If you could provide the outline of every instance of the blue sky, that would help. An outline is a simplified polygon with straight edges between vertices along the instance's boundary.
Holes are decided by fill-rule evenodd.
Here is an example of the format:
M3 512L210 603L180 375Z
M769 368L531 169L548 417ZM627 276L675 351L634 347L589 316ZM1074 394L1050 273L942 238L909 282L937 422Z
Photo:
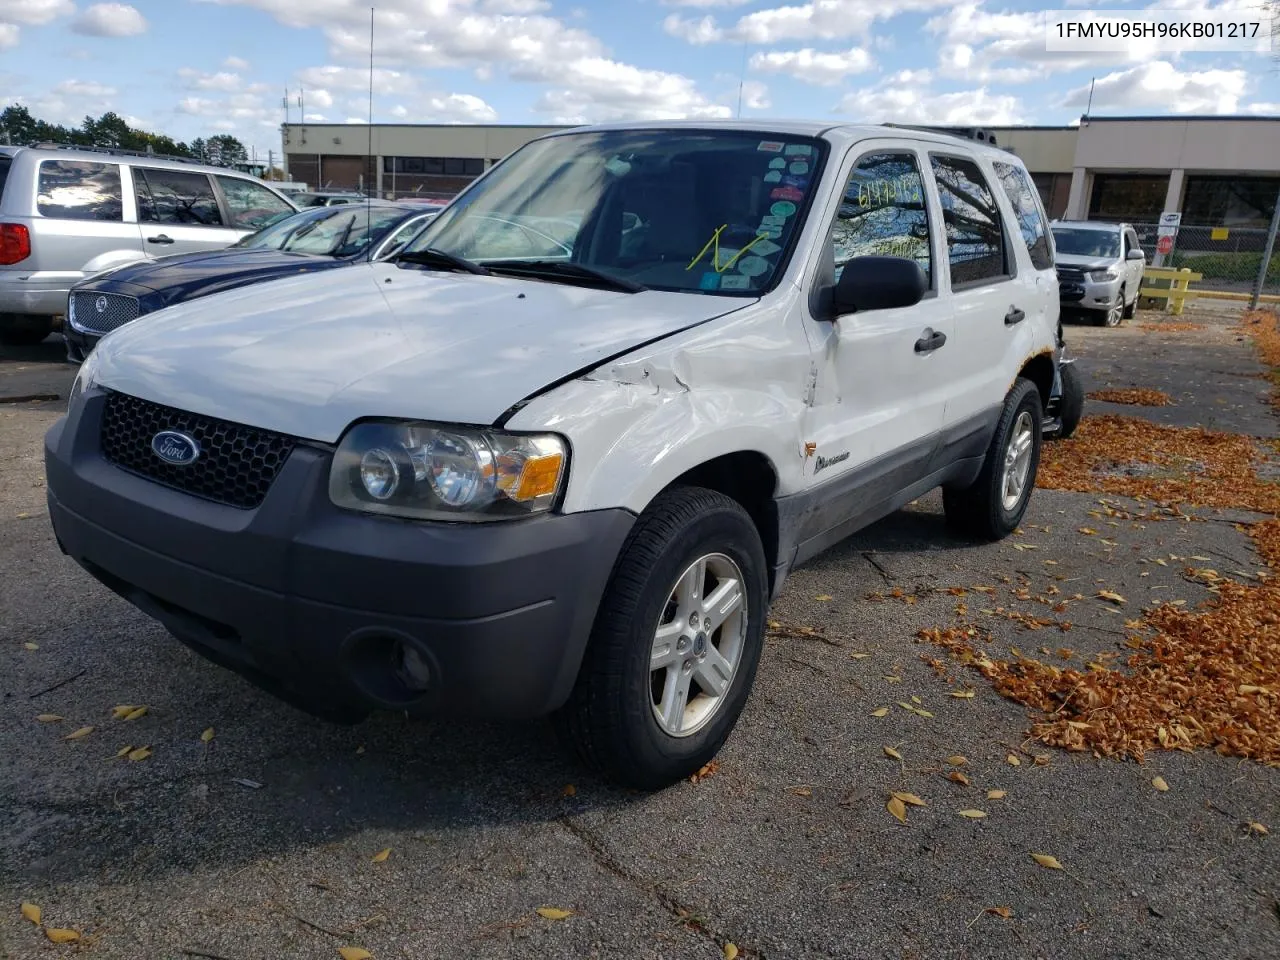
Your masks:
M148 129L185 139L229 131L264 154L278 143L286 87L294 99L289 118L301 119L295 96L303 90L308 121L362 122L367 115L369 12L375 6L375 122L576 123L628 118L733 116L740 108L743 117L793 117L936 123L1071 123L1083 112L1091 78L1095 79L1094 113L1280 114L1280 57L1254 53L1170 53L1139 49L1105 54L1045 52L1043 5L965 0L458 0L133 0L132 4L49 0L0 0L0 104L20 102L45 119L68 123L112 109ZM1160 9L1235 9L1256 19L1265 0L1164 0ZM1083 7L1087 0L1062 0L1047 8Z

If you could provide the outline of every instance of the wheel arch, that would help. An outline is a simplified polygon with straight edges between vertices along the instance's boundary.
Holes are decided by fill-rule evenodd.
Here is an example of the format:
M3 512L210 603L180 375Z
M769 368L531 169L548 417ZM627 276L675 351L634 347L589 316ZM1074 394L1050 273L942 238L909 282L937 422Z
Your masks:
M1048 352L1043 352L1026 360L1019 371L1018 377L1027 379L1035 384L1040 395L1042 407L1048 407L1055 383L1056 375L1055 365L1051 356Z

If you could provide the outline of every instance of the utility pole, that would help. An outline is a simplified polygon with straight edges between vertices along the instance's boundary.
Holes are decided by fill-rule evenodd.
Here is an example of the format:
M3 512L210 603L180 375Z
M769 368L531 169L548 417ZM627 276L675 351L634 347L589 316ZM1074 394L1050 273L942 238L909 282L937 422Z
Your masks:
M1268 234L1261 262L1250 300L1250 309L1257 309L1261 295L1266 283L1266 277L1275 246L1278 229L1280 225L1280 192L1276 198Z

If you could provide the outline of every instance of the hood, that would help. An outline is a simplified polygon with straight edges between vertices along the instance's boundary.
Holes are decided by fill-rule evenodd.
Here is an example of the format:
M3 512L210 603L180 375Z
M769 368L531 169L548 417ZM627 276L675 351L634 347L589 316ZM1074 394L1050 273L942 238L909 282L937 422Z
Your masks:
M1057 253L1055 259L1056 264L1089 270L1101 270L1110 267L1116 267L1119 263L1119 258L1101 258L1094 256Z
M76 286L79 291L116 292L145 296L155 308L247 284L346 265L348 261L328 257L266 249L222 249L213 251L165 257L129 264Z
M158 403L318 441L335 442L351 421L366 417L408 418L491 425L508 407L553 383L640 345L744 307L755 300L653 291L630 294L540 281L421 270L380 263L285 279L218 294L141 317L106 336L95 349L96 381L106 387Z

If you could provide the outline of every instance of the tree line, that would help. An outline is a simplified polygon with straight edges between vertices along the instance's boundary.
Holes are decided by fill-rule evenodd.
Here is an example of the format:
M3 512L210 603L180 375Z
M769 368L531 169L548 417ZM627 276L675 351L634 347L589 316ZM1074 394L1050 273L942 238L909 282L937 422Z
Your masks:
M196 139L189 144L166 136L133 128L115 112L108 112L97 118L86 116L79 127L51 123L33 116L25 106L13 104L0 111L0 143L20 145L48 142L141 151L196 159L213 165L228 167L248 161L247 151L238 139L228 134Z

